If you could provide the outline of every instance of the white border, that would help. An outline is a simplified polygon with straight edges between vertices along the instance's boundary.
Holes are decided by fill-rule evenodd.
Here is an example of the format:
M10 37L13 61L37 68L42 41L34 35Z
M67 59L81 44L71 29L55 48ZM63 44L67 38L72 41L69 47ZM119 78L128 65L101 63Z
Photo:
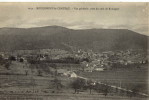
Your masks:
M149 0L0 0L0 2L149 2Z

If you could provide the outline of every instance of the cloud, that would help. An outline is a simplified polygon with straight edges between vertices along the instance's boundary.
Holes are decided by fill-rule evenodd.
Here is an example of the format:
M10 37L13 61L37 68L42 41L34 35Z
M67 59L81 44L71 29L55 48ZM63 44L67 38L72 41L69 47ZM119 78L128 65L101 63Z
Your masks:
M95 28L100 29L104 28L117 29L127 29L135 31L142 34L148 34L148 15L147 17L148 12L145 3L141 3L117 4L111 4L109 3L104 5L100 3L80 3L74 4L76 3L71 3L71 6L68 3L67 6L77 7L99 7L97 8L104 7L115 7L120 9L117 11L90 11L73 11L75 10L67 11L41 10L31 10L33 11L26 9L29 7L45 6L49 7L54 6L65 6L58 3L58 4L52 3L54 4L39 4L41 3L35 4L36 3L31 4L27 4L21 3L23 4L13 4L15 5L9 4L5 4L5 6L1 4L0 5L0 13L1 11L0 18L0 27L17 27L22 28L39 27L56 25L65 27L73 29L88 29Z

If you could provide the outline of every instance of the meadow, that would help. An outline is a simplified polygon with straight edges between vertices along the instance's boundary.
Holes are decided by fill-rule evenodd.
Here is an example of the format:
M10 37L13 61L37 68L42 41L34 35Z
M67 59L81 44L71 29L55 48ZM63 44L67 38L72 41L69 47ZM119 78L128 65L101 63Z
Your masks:
M25 69L23 68L24 64L13 62L9 70L5 69L1 66L2 67L0 72L0 94L1 92L0 100L35 100L85 100L89 100L93 97L93 100L100 100L98 99L106 100L146 100L146 98L141 98L133 97L130 99L130 97L126 96L123 97L118 95L109 95L105 97L105 96L101 94L96 91L92 90L92 94L90 94L89 90L82 91L81 90L79 94L74 94L74 89L70 87L71 79L72 78L57 76L57 78L61 81L62 87L58 89L54 82L55 78L54 73L55 72L53 67L57 66L57 68L63 68L67 65L56 64L58 65L40 64L42 65L32 65L26 69L34 70L34 69L42 71L42 75L37 75L40 73L35 73L39 71L37 71L36 70L34 74L28 73L28 75L25 74ZM77 75L87 78L90 80L102 82L111 85L122 87L131 90L135 88L139 89L139 92L142 92L147 94L148 78L148 68L146 67L141 67L139 68L123 68L119 69L107 70L100 72L99 71L89 72L77 71ZM10 97L10 99L5 99L6 96ZM18 99L22 94L22 99ZM3 72L7 72L7 74L5 73L1 73ZM50 66L52 67L47 67ZM73 65L72 68L73 70ZM32 67L31 69L29 68Z
M119 69L109 70L98 72L79 72L78 75L84 77L88 78L89 79L105 83L107 84L116 86L124 88L131 90L135 88L139 89L140 92L147 93L148 91L147 92L148 84L148 68L142 67L144 68L135 68L131 69L127 68Z

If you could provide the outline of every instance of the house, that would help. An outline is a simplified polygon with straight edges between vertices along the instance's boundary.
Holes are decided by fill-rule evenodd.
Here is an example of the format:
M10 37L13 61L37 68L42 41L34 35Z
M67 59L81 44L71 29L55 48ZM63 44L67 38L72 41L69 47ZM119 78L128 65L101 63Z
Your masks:
M58 69L57 72L58 75L63 76L71 77L72 78L77 77L77 74L72 71L68 71L63 69Z
M65 75L64 74L67 70L62 69L58 69L57 71L57 75L61 76Z
M94 69L94 67L90 67L92 66L84 68L84 71L88 72L92 72Z
M64 73L64 75L72 78L76 78L77 76L77 74L71 71L68 71Z
M104 71L104 68L102 67L98 67L94 68L94 71Z

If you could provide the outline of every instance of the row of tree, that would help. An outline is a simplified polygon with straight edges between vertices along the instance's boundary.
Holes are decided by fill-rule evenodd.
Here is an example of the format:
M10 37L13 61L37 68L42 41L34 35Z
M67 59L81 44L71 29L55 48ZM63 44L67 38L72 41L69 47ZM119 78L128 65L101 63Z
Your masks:
M39 60L41 59L37 57L29 57L28 56L27 61L32 64L41 63L68 63L72 64L70 63L75 64L79 64L84 61L88 62L91 60L88 58L82 58L72 57L68 57L56 59L47 58L43 60Z
M78 93L83 90L87 90L89 89L91 95L93 90L100 94L104 94L102 95L107 96L109 94L115 94L123 96L123 95L131 97L134 96L141 96L139 93L140 88L139 86L135 86L130 93L130 91L127 91L121 90L117 88L113 88L107 85L98 83L99 82L94 82L90 80L87 80L78 78L76 79L72 82L72 88L74 89L75 93Z

